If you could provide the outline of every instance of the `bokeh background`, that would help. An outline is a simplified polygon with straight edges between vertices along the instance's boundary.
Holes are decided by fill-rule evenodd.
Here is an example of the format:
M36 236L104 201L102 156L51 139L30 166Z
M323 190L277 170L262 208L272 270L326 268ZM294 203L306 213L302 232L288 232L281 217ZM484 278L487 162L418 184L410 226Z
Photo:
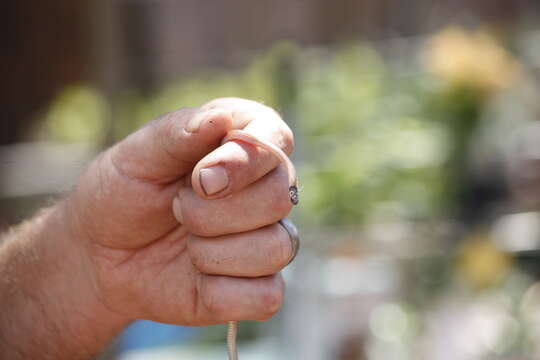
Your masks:
M100 151L158 115L181 107L200 105L213 98L224 96L247 97L275 107L296 132L297 150L294 159L300 172L301 204L292 215L303 236L301 256L284 272L289 285L285 307L276 318L266 323L242 322L240 326L240 359L433 360L527 359L540 358L540 121L540 3L536 0L418 0L402 1L380 0L240 0L218 1L178 0L17 0L0 4L0 71L0 228L5 229L69 190L82 168ZM141 321L126 330L104 355L102 359L225 359L224 325L194 329Z

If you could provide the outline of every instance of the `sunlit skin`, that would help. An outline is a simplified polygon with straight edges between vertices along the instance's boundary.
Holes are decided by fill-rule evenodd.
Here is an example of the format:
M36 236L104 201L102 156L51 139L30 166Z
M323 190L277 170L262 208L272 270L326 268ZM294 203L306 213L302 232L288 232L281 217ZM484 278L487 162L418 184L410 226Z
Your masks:
M183 109L163 116L151 122L99 156L82 175L73 192L63 201L11 235L12 240L0 249L0 269L10 269L9 275L36 293L46 312L52 310L43 322L51 321L55 327L69 329L72 343L66 345L64 336L41 338L48 331L32 328L16 313L35 308L30 303L25 307L24 298L13 285L0 284L0 293L10 291L20 297L19 302L0 299L0 306L12 315L0 316L0 340L24 354L1 347L0 358L28 358L35 354L40 358L85 359L96 353L122 328L135 319L145 319L184 325L201 325L221 323L231 320L266 320L280 309L284 292L284 284L279 272L291 260L292 248L288 233L277 222L291 211L288 172L277 157L265 148L240 141L221 142L229 131L237 129L274 144L289 155L293 149L293 134L273 109L251 101L230 98L215 100L199 108ZM29 273L37 275L52 262L56 268L46 282L18 275L25 267L12 260L29 247L41 254ZM221 166L230 178L224 188L209 197L201 186L199 170ZM44 348L54 349L56 340L63 350L48 357L42 356ZM18 322L32 342L17 337L23 330L8 328L14 322ZM35 310L28 322L35 323L39 313Z

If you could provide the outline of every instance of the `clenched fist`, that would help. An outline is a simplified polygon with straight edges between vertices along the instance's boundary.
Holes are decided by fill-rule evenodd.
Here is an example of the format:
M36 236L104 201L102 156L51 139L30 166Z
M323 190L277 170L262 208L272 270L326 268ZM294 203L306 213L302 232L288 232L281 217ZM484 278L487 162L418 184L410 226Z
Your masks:
M22 276L19 283L32 280L39 302L58 302L41 310L55 327L93 338L78 346L88 355L133 319L143 319L186 325L200 325L220 323L230 320L261 320L270 318L281 306L285 286L279 272L291 260L294 250L287 231L277 222L288 214L292 206L289 196L288 171L268 149L241 141L221 142L229 131L238 129L273 144L288 154L293 150L293 134L274 110L255 102L231 97L212 101L199 108L184 109L161 116L100 155L81 176L73 192L62 202L19 230L0 249L0 267L13 269L14 257L30 248L42 259L31 261L30 276ZM0 339L7 338L6 343L18 343L0 319ZM56 354L55 359L83 359L73 349L66 358ZM20 303L8 302L14 312L29 310ZM59 318L71 316L76 320L66 322ZM15 269L11 277L21 278Z

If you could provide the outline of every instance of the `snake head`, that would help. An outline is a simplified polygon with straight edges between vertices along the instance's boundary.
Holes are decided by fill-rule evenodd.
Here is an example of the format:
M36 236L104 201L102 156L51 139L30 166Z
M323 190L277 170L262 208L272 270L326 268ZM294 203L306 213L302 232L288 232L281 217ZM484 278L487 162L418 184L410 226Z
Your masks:
M297 205L299 202L299 197L298 190L297 186L293 185L289 187L289 195L291 202L293 205Z

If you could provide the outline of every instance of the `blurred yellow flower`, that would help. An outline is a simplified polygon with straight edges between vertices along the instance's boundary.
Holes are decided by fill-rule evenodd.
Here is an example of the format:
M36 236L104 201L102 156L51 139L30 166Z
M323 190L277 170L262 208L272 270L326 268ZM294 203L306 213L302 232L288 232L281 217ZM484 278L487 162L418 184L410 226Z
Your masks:
M509 271L512 264L512 259L510 255L502 251L495 246L487 234L475 234L465 239L465 241L458 254L456 265L456 270L459 275L474 285L480 287L490 286L498 283L502 278Z
M433 36L427 43L425 50L425 61L428 69L452 85L465 86L471 86L482 91L488 92L508 87L514 83L520 72L518 63L499 43L492 35L485 31L469 31L455 27L449 27Z
M104 140L106 129L106 120L107 104L105 98L96 89L83 85L70 86L63 90L51 105L44 123L43 137L48 140L66 142L82 142L99 143Z

